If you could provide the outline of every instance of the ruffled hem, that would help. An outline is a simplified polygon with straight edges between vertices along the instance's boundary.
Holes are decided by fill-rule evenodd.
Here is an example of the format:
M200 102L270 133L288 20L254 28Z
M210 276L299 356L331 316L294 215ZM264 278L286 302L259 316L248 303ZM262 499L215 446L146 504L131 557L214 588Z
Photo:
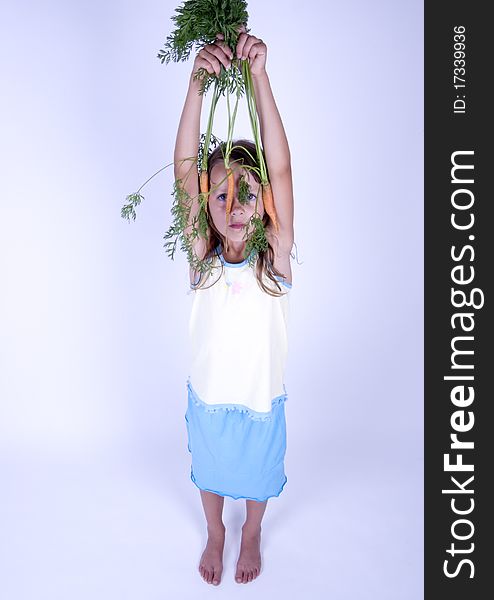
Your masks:
M281 493L287 481L287 477L285 475L285 479L278 493L274 494L268 495L262 498L254 497L250 496L236 495L221 491L205 488L200 487L195 480L192 469L191 470L190 477L191 479L198 489L211 492L221 496L226 496L230 497L234 499L247 499L262 502L270 498L274 497L278 497Z
M192 400L196 406L203 408L206 412L213 413L220 411L237 411L241 413L246 413L252 419L256 421L267 421L272 419L272 409L277 406L287 401L288 399L285 386L284 387L285 393L273 399L271 403L271 412L262 412L256 411L244 405L231 403L219 404L210 405L201 400L193 388L189 378L187 381L187 387Z

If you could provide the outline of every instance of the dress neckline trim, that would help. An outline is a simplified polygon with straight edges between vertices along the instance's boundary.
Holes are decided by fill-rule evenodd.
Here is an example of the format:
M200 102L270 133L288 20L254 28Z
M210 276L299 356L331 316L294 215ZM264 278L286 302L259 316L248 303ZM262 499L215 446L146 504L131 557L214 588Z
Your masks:
M230 267L237 268L241 267L245 265L249 262L249 258L245 259L239 263L233 263L226 261L226 260L223 255L222 249L222 245L220 243L216 248L217 253L223 265ZM251 254L255 251L252 251L251 253Z

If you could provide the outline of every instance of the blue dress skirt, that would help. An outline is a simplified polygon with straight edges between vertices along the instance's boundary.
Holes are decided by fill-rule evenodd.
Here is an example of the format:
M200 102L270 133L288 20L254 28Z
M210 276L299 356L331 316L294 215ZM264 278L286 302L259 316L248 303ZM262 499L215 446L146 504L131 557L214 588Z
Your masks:
M261 501L280 494L287 480L284 470L284 458L286 450L285 394L273 399L271 413L258 413L240 405L206 405L197 395L190 382L187 382L188 396L188 406L185 415L188 440L188 449L192 457L190 478L199 489L236 499L242 498Z

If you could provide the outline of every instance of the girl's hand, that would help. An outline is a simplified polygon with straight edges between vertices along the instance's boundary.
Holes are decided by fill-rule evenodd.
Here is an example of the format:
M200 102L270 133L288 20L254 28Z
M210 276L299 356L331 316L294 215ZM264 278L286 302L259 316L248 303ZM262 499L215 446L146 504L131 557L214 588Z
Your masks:
M222 63L226 69L230 69L233 54L228 46L222 41L223 37L222 34L217 34L217 38L215 42L207 45L198 52L195 59L193 69L194 74L199 68L203 68L210 74L215 73L219 78Z
M236 55L238 59L248 59L251 73L254 77L265 72L267 55L267 46L262 40L254 36L245 33L245 27L242 27L241 32L238 39L236 51Z

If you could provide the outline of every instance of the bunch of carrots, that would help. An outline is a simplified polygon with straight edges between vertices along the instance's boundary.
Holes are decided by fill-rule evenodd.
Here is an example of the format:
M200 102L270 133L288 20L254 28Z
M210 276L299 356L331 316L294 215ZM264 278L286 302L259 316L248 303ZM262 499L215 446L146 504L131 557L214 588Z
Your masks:
M234 192L234 178L230 157L232 146L234 126L240 97L245 93L256 149L258 167L249 167L257 172L261 181L263 202L266 211L278 232L279 228L272 192L262 151L254 87L248 61L235 60L228 71L221 66L220 75L210 74L204 69L199 69L193 76L201 80L200 94L206 94L213 81L214 87L206 133L202 137L202 143L199 151L198 166L201 213L204 221L210 190L208 175L208 160L210 144L219 142L212 132L215 111L220 97L226 95L228 113L228 131L224 155L224 161L228 184L226 202L226 221L228 225L233 202ZM202 47L215 41L219 32L234 54L240 32L249 31L246 26L248 19L246 0L186 0L172 18L176 25L175 29L167 38L164 48L159 51L158 56L162 63L175 62L187 60L194 46L198 52ZM181 248L186 252L189 263L197 270L204 271L208 267L192 253L191 235L187 236L184 230L187 225L191 200L180 186L180 181L176 181L174 187L175 203L172 209L174 222L165 235L165 239L176 238L166 244L169 255L173 259L177 241L182 241ZM245 254L250 257L252 250L259 252L267 247L262 220L254 215L252 219L254 230L246 245ZM123 218L136 217L134 208L144 197L139 193L146 183L161 171L171 165L166 165L145 182L136 193L126 196L129 203L123 207L121 213ZM235 104L233 113L230 109L230 97L235 93ZM192 237L204 234L194 226ZM228 249L228 236L225 243Z

